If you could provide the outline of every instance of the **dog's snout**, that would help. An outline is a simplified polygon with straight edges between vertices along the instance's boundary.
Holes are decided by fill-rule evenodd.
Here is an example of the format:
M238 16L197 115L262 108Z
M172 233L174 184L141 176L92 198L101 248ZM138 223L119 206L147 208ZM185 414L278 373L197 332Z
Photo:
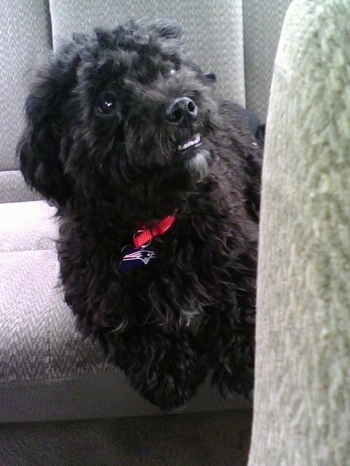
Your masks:
M198 108L194 101L187 97L184 97L173 100L166 110L166 118L168 122L175 125L179 125L184 122L188 120L192 120L193 121L197 119L198 113Z

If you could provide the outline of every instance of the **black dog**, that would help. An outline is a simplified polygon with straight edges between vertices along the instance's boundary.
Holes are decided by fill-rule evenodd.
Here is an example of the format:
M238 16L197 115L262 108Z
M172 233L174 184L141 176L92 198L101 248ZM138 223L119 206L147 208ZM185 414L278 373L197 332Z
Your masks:
M96 29L92 36L77 35L52 56L40 70L26 103L27 125L17 150L25 181L58 207L60 226L58 252L66 301L76 315L80 331L99 340L112 360L125 372L134 388L150 401L165 410L178 408L191 398L210 370L223 395L235 390L251 399L253 388L254 333L259 199L260 191L261 149L250 129L249 113L228 102L216 102L211 93L213 74L206 75L183 53L180 28L177 24L160 21L150 24L132 21L111 31Z

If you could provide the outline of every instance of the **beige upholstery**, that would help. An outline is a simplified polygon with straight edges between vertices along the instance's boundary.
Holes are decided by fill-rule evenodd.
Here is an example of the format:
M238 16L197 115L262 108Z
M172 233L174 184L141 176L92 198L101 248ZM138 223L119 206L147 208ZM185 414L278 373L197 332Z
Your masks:
M350 297L349 289L350 275L350 102L349 71L350 67L349 32L350 4L348 0L324 0L320 3L309 0L299 0L292 3L285 22L277 56L271 94L264 165L258 297L256 380L253 436L249 465L287 466L344 466L350 464L350 344L349 321Z
M52 217L55 210L42 201L27 203L5 204L0 207L3 221L0 226L1 263L0 276L1 355L0 360L0 421L59 419L119 415L153 414L160 413L158 409L151 406L130 389L123 375L108 363L100 347L88 339L81 341L81 337L75 329L73 315L63 301L63 295L59 286L59 268L53 243L57 236L57 225ZM209 410L249 406L236 397L228 403L220 399L217 393L211 393L209 387L203 387L201 394L190 407L190 411L202 410L204 399L211 399Z
M14 154L19 132L22 126L22 111L30 77L29 71L42 54L50 45L51 41L48 3L41 0L26 0L25 2L19 1L1 2L1 32L0 55L1 59L0 90L1 94L0 105L0 126L1 130L0 145L0 170L12 170L17 167Z
M240 1L222 0L217 1L209 0L193 0L186 2L182 0L174 0L167 2L160 0L150 0L142 2L136 2L132 0L122 1L108 0L103 2L72 0L51 0L51 4L54 47L61 37L69 37L72 31L90 32L95 26L102 25L113 27L118 21L122 22L131 18L164 18L177 19L182 25L185 33L186 47L205 71L217 73L218 93L245 106L245 87L244 76L242 7Z
M25 183L22 175L18 169L14 169L16 170L0 171L0 203L13 203L23 201L39 200L41 196L33 191L29 190ZM12 163L17 163L13 156Z
M244 33L245 73L246 107L255 111L265 122L267 112L268 102L274 61L281 29L285 12L291 0L268 1L256 0L242 0L243 12L243 29Z
M58 238L57 224L55 220L55 215L56 209L49 206L46 202L40 201L27 202L7 203L0 206L1 212L0 235L0 253L20 251L55 250L55 242Z
M25 187L14 156L15 147L23 122L23 105L32 68L43 51L52 45L56 46L61 37L69 37L72 31L89 31L96 25L113 26L116 22L129 17L167 17L183 24L188 47L196 61L206 70L215 72L218 79L217 94L243 104L247 101L250 108L259 112L261 119L265 118L269 82L273 67L274 49L277 44L284 11L288 2L284 0L270 0L268 13L259 11L257 1L242 4L242 0L146 1L131 1L108 0L104 2L69 0L31 0L25 1L16 0L2 3L0 22L1 29L0 54L1 58L0 117L0 390L0 421L75 418L85 416L144 414L156 411L132 392L119 372L109 367L101 350L89 340L82 342L75 330L73 318L63 299L58 283L58 266L54 250L54 240L57 236L57 226L52 215L54 211L42 202L25 202L39 198ZM205 387L189 409L224 409L246 405L236 397L225 403ZM112 401L96 405L95 393L101 394ZM265 30L262 24L262 13L267 23ZM114 387L113 395L108 392L108 387ZM79 392L88 394L83 397L76 396ZM260 63L258 73L254 63Z
M217 78L217 95L237 102L256 112L263 121L266 117L267 105L274 58L283 17L290 0L272 0L262 7L257 0L246 2L239 0L193 0L189 1L177 0L168 3L163 0L133 1L108 0L104 2L71 0L53 0L49 1L33 0L23 1L15 0L11 2L3 2L1 9L1 26L5 34L1 35L0 52L2 67L0 77L1 98L0 103L0 203L39 199L37 195L26 188L17 172L18 162L15 158L15 147L23 125L23 107L33 69L45 51L76 31L89 32L97 25L109 27L130 17L165 18L175 19L183 25L188 50L204 70L216 72Z

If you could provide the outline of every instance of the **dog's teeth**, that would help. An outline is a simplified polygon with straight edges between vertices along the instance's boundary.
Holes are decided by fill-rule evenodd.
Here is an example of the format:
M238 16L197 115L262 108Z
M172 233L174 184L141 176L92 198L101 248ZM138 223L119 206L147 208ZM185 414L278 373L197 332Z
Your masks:
M192 146L199 144L201 140L201 138L200 134L196 134L193 139L192 139L186 143L178 146L178 150L181 151L185 150Z

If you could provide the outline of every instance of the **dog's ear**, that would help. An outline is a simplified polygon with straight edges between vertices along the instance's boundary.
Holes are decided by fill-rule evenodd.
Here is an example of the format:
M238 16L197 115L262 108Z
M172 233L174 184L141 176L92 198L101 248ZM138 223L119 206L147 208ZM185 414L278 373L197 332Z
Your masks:
M78 56L72 49L76 46L72 43L70 47L66 48L57 54L51 56L46 64L37 71L36 78L29 96L27 97L25 105L26 127L18 143L16 153L20 163L20 168L26 182L30 187L35 189L47 199L59 205L64 205L71 196L71 184L64 172L63 164L60 158L60 150L63 127L62 116L62 104L67 98L76 78L75 70Z
M163 37L169 39L179 39L181 38L183 33L181 25L175 21L159 20L157 20L152 24L150 29L155 32L161 37Z
M73 41L77 44L84 45L88 42L89 38L89 36L88 34L80 33L73 33L72 37Z

